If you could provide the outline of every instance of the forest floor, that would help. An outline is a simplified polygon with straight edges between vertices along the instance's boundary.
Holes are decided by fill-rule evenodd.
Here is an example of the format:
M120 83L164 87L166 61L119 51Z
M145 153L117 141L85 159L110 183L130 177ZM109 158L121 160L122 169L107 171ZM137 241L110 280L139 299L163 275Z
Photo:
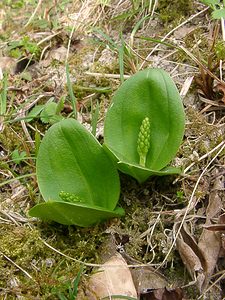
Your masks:
M225 47L220 20L211 19L211 9L198 1L96 0L70 1L2 0L0 4L0 215L0 299L76 299L77 285L80 299L91 299L86 296L89 277L95 270L93 265L100 265L119 251L131 269L139 299L223 299L225 292L225 242L223 232L225 228L224 168L225 152L225 88L224 75ZM89 228L62 225L29 217L28 210L42 200L36 178L36 158L40 142L46 131L53 123L72 116L74 108L68 86L68 78L64 64L68 61L70 79L75 97L78 120L87 128L91 128L94 112L98 110L96 136L100 141L103 136L103 121L113 95L124 79L146 68L161 68L167 71L175 82L183 101L186 117L184 139L172 164L181 167L181 175L151 177L143 185L127 175L120 173L121 185L120 205L125 209L126 215L120 219L113 219ZM52 110L51 102L57 103Z

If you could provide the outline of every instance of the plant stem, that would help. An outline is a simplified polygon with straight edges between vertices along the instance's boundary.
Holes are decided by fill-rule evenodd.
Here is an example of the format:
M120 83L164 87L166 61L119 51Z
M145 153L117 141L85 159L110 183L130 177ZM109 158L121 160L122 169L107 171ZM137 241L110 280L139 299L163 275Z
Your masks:
M146 155L140 155L140 159L139 164L144 167L145 167L146 163Z

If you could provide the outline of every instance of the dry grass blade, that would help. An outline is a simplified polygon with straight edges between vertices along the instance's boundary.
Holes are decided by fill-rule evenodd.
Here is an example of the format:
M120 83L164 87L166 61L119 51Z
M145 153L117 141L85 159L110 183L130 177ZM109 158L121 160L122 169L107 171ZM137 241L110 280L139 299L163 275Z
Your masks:
M0 251L0 255L1 255L12 264L21 271L30 279L34 281L35 281L31 275L25 270L17 264L7 256L3 253Z
M43 0L39 0L35 9L27 22L24 27L26 28L32 21L37 13L39 9L41 6Z

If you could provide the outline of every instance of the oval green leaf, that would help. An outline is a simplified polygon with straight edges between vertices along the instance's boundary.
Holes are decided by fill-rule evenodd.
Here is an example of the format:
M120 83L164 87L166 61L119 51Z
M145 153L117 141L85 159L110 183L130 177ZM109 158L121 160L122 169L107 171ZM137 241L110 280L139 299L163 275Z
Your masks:
M105 146L117 162L119 162L118 167L121 171L134 177L140 182L144 182L150 175L158 175L159 171L161 175L166 174L171 174L168 170L164 172L162 169L174 158L183 138L185 119L184 111L181 99L178 91L173 81L170 77L168 73L160 69L147 69L137 73L122 84L115 94L113 98L112 104L107 113L104 126ZM139 164L139 155L137 149L137 143L139 135L140 127L145 118L148 118L150 123L150 146L146 158L146 164L144 167Z
M122 208L118 207L113 211L108 210L101 207L93 206L89 206L82 203L71 203L55 201L50 201L39 204L30 209L29 214L34 217L40 217L44 220L50 220L66 225L77 225L83 227L88 227L100 222L104 221L110 218L120 217L124 215L124 211Z
M65 210L62 210L62 220L66 219L65 214L71 205L60 198L59 194L63 191L75 195L81 200L84 207L75 210L75 206L81 207L80 203L73 203L73 223L82 226L85 224L94 224L98 218L99 213L96 213L96 207L103 208L100 211L101 215L105 213L106 218L110 215L107 211L111 211L112 215L116 207L119 198L120 186L118 173L113 163L108 157L102 147L92 134L85 129L80 123L73 119L67 119L57 123L50 128L42 140L37 158L37 180L40 191L45 201L51 201L48 205L43 203L30 210L30 215L42 218L48 216L50 220L55 220L54 212L55 202L60 203L60 208L65 206ZM91 218L90 210L93 208L93 212L92 219L84 221L87 218ZM86 215L84 203L88 208ZM99 220L105 219L102 215ZM45 212L45 208L51 210ZM57 220L61 220L57 215ZM81 223L79 219L83 219Z

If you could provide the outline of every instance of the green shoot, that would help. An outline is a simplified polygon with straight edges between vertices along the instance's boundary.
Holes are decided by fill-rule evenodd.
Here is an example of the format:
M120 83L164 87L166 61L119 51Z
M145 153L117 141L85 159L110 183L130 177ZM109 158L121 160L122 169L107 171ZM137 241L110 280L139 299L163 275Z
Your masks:
M61 293L57 293L57 297L58 296L60 300L75 300L77 296L78 290L78 286L80 281L80 277L81 277L83 271L83 267L82 266L78 273L72 284L69 283L68 286L68 296L66 296L60 292Z
M7 95L8 79L8 75L6 74L4 74L2 83L2 87L0 97L0 116L4 116L6 114L7 102Z
M74 116L75 119L77 119L77 113L76 104L77 100L73 92L73 90L70 78L69 67L67 62L66 64L66 74L67 82L68 90L70 98L70 100L72 104Z
M41 141L40 133L37 129L35 132L35 156L37 157Z
M98 122L99 112L99 102L97 101L96 107L94 111L93 107L93 103L91 103L91 119L92 133L95 137L96 133L97 125Z
M81 267L73 283L73 289L70 289L69 291L71 298L72 299L76 299L76 298L78 291L78 287L80 280L83 270L83 267ZM73 296L74 298L71 297Z
M134 37L136 33L137 32L144 21L150 18L150 17L151 16L147 15L145 16L137 22L137 23L134 27L131 33L130 38L130 45L131 49L133 47Z
M133 61L135 58L129 48L130 47L127 47L123 37L121 32L120 35L120 44L118 44L111 39L110 37L100 30L99 29L95 29L94 31L101 35L111 50L117 53L118 55L119 62L120 76L121 83L123 83L124 79L124 65L128 66L134 74L136 72L136 68L134 63Z

